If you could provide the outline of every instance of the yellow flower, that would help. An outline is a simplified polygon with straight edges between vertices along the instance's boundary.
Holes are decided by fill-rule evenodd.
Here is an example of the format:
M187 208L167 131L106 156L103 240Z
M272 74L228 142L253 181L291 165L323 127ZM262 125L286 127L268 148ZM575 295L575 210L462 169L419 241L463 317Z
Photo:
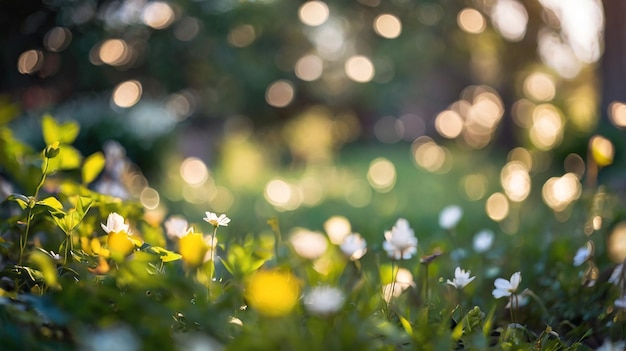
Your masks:
M267 316L276 317L289 314L296 304L300 294L300 288L297 278L289 272L285 272L276 270L261 270L256 272L251 276L246 285L245 296L249 305L260 313Z
M188 266L192 267L196 267L202 264L204 260L205 255L208 250L208 246L207 246L201 233L194 233L190 232L184 236L179 239L179 250L183 260Z
M123 258L131 253L135 248L135 244L133 241L125 231L118 232L109 232L107 242L107 246L112 255L115 255Z

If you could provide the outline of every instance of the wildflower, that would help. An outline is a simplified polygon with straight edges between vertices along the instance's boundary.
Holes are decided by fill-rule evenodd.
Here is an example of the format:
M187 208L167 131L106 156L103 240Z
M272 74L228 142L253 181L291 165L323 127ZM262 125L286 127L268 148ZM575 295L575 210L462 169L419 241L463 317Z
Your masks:
M494 283L496 289L494 289L492 293L494 297L498 299L502 297L509 296L516 292L518 288L521 281L521 272L516 272L511 276L510 281L501 278L497 278Z
M367 251L367 244L364 238L360 234L356 233L353 233L346 236L340 246L341 251L348 257L352 260L357 260L364 256Z
M125 223L125 219L117 213L113 212L108 215L106 225L101 223L102 228L108 235L112 232L124 232L129 234L129 225Z
M186 219L182 217L178 216L171 216L164 224L166 231L167 236L171 239L177 238L179 239L189 233L190 231L193 232L193 228L188 228L188 223Z
M471 271L466 271L460 268L461 267L456 267L455 272L455 276L452 281L448 279L446 284L449 284L453 286L458 289L462 289L463 288L475 279L475 275L474 277L470 277L470 275Z
M444 229L449 230L453 228L457 225L461 218L463 214L463 210L459 206L455 205L451 205L446 207L440 212L439 217L439 223L440 227Z
M192 267L196 267L200 265L204 262L205 255L209 249L201 233L193 233L193 229L187 233L187 234L180 238L178 243L180 252L182 259L188 266Z
M121 258L130 254L136 248L136 242L140 245L138 241L131 238L129 231L129 225L125 223L124 217L114 212L107 216L107 225L101 224L102 229L108 234L107 243L108 250L115 256Z
M490 230L486 229L476 233L473 239L473 247L476 252L481 253L488 251L492 246L494 239L494 233Z
M609 339L605 339L603 343L599 348L595 349L595 351L623 351L626 347L626 342L624 341L619 341L613 342Z
M249 305L260 313L266 316L273 317L283 316L289 314L296 304L300 294L300 288L297 278L289 272L274 270L259 270L252 275L247 282L245 288L245 296Z
M210 212L205 212L206 216L203 220L211 224L215 227L223 226L227 226L231 219L226 216L226 214L222 214L218 216L216 213Z
M342 308L345 299L344 294L340 289L329 286L320 286L312 289L304 298L304 307L311 313L321 315L327 315L335 312Z
M386 231L384 235L385 237L385 242L383 243L383 247L391 258L396 260L403 259L410 259L413 254L417 253L417 248L418 240L415 236L413 229L409 225L408 221L403 218L399 218L391 231Z
M301 228L295 229L295 233L290 236L289 241L296 253L300 256L307 259L314 259L318 258L326 252L328 245L327 237L320 233L311 231Z
M584 247L579 248L573 260L573 265L575 266L579 266L581 265L588 260L591 256L591 251L589 247L586 246Z

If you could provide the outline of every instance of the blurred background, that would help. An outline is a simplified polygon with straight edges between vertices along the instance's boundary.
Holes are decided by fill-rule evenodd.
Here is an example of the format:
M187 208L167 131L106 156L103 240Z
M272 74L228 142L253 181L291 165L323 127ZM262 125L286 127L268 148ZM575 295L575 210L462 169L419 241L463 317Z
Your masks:
M285 227L304 226L319 230L329 217L337 215L348 217L353 229L377 238L401 216L408 218L419 232L436 232L438 211L450 204L461 205L465 214L461 226L472 233L486 227L513 235L521 230L525 213L567 221L572 215L571 207L586 189L602 183L623 194L626 55L626 4L619 0L463 0L341 0L333 1L241 0L80 0L4 1L0 1L0 124L10 127L17 138L40 150L45 146L40 132L41 117L47 112L60 121L77 120L82 128L74 145L84 156L103 149L109 166L95 187L101 191L141 202L155 222L177 213L199 222L206 210L230 215L232 232L270 230L265 221L276 215ZM19 180L4 174L18 188ZM524 205L534 198L542 205Z

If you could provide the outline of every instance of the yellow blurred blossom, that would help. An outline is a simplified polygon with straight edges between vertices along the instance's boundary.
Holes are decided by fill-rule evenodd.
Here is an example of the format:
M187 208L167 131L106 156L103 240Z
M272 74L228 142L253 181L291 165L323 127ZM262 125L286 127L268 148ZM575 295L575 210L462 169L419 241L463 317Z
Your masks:
M184 262L190 267L196 267L200 265L204 262L204 258L209 248L206 244L202 234L198 233L189 232L188 234L180 238L178 244L180 253Z
M252 275L246 284L245 295L249 305L263 315L271 317L276 317L289 314L296 304L299 298L300 292L300 287L297 278L289 272L274 270L259 270Z

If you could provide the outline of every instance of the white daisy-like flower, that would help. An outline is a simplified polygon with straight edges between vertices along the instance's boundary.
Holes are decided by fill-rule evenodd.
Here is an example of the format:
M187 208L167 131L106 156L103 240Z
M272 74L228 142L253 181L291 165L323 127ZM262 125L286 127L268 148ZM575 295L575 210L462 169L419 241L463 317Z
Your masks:
M336 287L326 286L319 286L314 288L304 296L304 307L311 313L321 315L328 315L336 312L341 309L344 303L345 297L342 291Z
M466 271L460 268L461 267L456 267L455 272L455 276L452 281L448 279L447 284L451 285L458 289L462 289L463 288L475 279L475 275L474 277L470 277L470 275L471 271Z
M108 215L106 225L101 223L101 227L107 234L111 232L117 233L122 231L130 234L129 229L129 225L125 223L125 219L117 213L113 212Z
M449 230L455 227L458 223L462 217L463 211L461 207L457 205L450 205L441 210L439 217L439 226L444 229Z
M498 299L504 297L510 296L516 292L521 282L521 272L516 272L511 276L510 281L502 278L497 278L494 283L495 288L492 293L495 298Z
M413 229L409 225L408 221L404 218L400 218L390 231L386 231L384 235L385 237L385 242L383 242L383 248L393 260L405 259L410 259L417 251L418 240L415 236Z
M613 342L609 339L605 339L603 343L599 348L595 349L595 351L623 351L626 347L626 342L624 341L619 341Z
M367 245L366 241L360 234L356 233L352 233L345 237L343 241L340 246L341 251L348 257L352 260L357 260L364 256L367 251Z
M188 223L186 219L180 216L171 216L164 224L166 231L166 235L171 239L180 238L190 233L193 233L193 228L188 228Z
M206 212L206 216L203 220L211 224L215 227L222 226L227 226L231 220L231 219L226 216L226 214L222 214L218 216L216 213L210 212Z
M474 250L478 253L483 253L487 251L492 247L495 235L493 231L486 229L484 229L475 234L473 241L473 246Z
M573 260L573 265L575 266L579 266L581 265L588 260L591 256L591 251L589 247L586 246L584 247L579 248Z

